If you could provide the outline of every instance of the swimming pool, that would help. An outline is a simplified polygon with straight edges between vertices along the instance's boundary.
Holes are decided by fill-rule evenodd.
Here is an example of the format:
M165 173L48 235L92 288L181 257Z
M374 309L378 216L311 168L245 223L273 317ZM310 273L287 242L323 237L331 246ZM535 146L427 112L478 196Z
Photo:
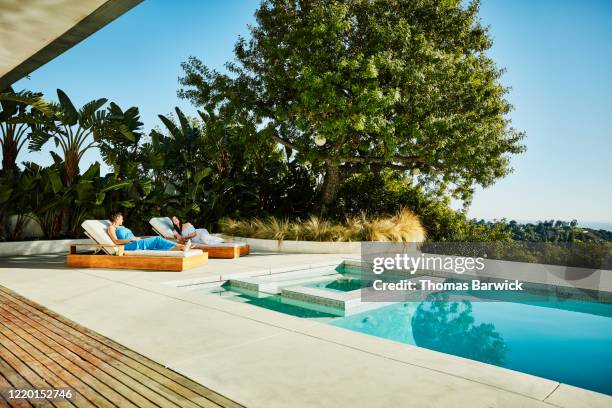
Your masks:
M467 358L527 373L572 385L612 395L612 304L555 298L548 294L525 292L437 292L430 295L425 301L393 303L339 317L335 314L303 303L297 303L285 298L282 293L264 296L237 290L230 285L213 291L218 295L257 306L304 318L313 319L339 327ZM335 278L313 282L300 282L300 288L328 291L330 295L348 293L359 289L362 283L355 277L340 276ZM293 292L290 279L286 283Z
M322 289L343 292L347 292L361 289L363 283L360 279L348 276L343 278L339 279L326 280L321 282L317 282L305 285L305 286L314 288L318 288Z
M448 293L440 292L431 301L399 303L334 320L330 324L364 333L488 363L612 395L612 306L579 301L537 301L532 297L527 302L520 299L494 302L466 300L462 301L447 301Z

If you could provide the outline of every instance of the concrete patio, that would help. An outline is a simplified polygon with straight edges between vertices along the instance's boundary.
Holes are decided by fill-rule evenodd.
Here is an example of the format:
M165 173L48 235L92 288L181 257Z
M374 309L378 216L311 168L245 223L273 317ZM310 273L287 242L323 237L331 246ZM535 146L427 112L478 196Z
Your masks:
M284 254L259 252L236 260L210 260L208 265L187 272L150 272L110 270L73 270L65 268L63 254L0 258L0 284L72 320L152 359L248 407L283 407L288 405L310 407L436 407L459 406L482 407L608 407L612 405L612 397L525 374L367 335L176 287L178 281L182 284L213 282L236 276L259 276L283 271L300 266L339 263L344 257L337 254Z

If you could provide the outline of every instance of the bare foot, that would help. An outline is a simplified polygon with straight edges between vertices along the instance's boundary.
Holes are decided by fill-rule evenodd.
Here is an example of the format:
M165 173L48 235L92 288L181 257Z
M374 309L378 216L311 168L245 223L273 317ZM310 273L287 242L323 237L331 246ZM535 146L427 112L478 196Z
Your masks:
M183 251L189 251L187 250L191 249L191 240L187 240L184 245L183 247Z

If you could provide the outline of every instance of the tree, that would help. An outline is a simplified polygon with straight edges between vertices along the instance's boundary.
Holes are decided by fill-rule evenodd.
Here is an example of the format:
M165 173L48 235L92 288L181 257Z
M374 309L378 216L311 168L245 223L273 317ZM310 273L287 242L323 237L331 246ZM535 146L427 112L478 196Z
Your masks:
M496 329L494 323L477 323L473 315L472 303L467 300L456 302L451 301L448 293L438 292L427 296L426 301L420 303L411 319L411 326L415 343L419 346L492 364L501 365L505 363L509 349L503 337Z
M236 62L227 64L228 75L211 70L194 57L182 64L185 74L180 80L179 95L199 106L240 106L257 118L260 125L258 136L273 139L294 154L296 160L325 170L320 201L327 206L332 203L342 179L352 172L379 171L384 168L411 173L422 185L448 193L469 203L475 185L487 186L510 172L509 155L524 151L520 142L524 134L513 129L507 116L512 107L505 98L508 89L499 82L503 71L485 54L493 43L478 19L479 2L424 0L361 0L339 1L264 0L256 13L257 24L251 28L251 39L240 38L235 47Z
M30 150L39 152L49 140L53 140L56 146L60 148L64 165L64 182L69 187L75 182L79 172L79 164L82 157L85 152L96 145L96 141L106 136L111 127L105 111L101 109L108 99L103 98L90 101L77 110L70 99L62 90L57 89L59 104L54 104L53 117L47 122L45 127L32 132L29 145ZM55 160L60 158L56 152L51 152ZM117 130L113 128L113 133Z
M7 172L17 170L17 157L27 140L29 133L44 123L44 118L52 114L51 106L42 99L42 94L28 91L24 91L16 93L10 87L0 94L0 150L2 150L2 171Z
M157 164L157 169L166 174L167 181L164 187L164 193L173 196L169 201L174 210L179 210L182 217L186 216L190 212L199 213L201 203L199 199L202 187L202 180L210 174L212 170L203 161L200 153L203 140L202 130L186 116L177 106L175 110L179 121L178 125L170 118L163 115L158 116L167 129L168 134L166 135L156 130L151 130L151 148Z
M135 107L131 107L124 112L120 107L113 102L111 102L107 110L107 114L104 119L107 128L103 137L98 138L97 145L105 162L113 168L113 172L116 178L121 180L137 178L139 171L139 165L142 161L141 152L139 148L141 139L143 135L142 130L143 123L140 120L139 108Z
M83 177L83 183L79 184L79 164L85 152L90 149L98 146L101 141L108 140L115 142L119 139L134 141L138 130L142 124L138 121L139 117L137 108L132 108L124 112L112 102L107 111L102 108L108 100L103 98L90 101L77 110L70 99L62 90L57 89L59 103L51 105L53 109L52 116L45 121L43 126L37 128L31 133L29 147L33 151L40 151L48 141L53 140L56 147L60 148L61 154L51 151L55 164L63 166L62 178L65 188L64 192L66 196L77 197L83 196L82 192L89 189L91 184L87 178ZM81 218L85 212L81 206L62 206L61 221L55 224L61 226L61 232L70 234L74 234L79 227ZM84 174L93 174L94 170L90 169ZM123 199L126 205L130 205L128 200ZM108 151L105 151L105 158L108 158Z

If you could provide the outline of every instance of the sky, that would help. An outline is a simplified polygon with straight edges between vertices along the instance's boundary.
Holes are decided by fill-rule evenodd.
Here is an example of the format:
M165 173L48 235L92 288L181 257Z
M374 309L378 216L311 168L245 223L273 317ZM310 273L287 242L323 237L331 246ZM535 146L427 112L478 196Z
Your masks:
M553 219L612 222L612 120L612 1L604 0L575 1L571 0L481 0L480 19L489 28L494 44L489 54L506 72L501 81L512 88L508 98L515 108L511 115L514 127L527 133L527 152L512 158L513 173L486 189L478 188L468 214L472 217L488 219L545 220ZM254 24L253 14L259 4L258 0L146 0L139 5L71 49L54 59L14 85L15 90L26 89L43 92L48 99L55 99L57 87L63 89L77 106L96 98L105 97L123 107L138 106L146 130L162 125L156 115L171 113L176 105L186 113L195 114L195 109L187 102L177 98L178 78L181 74L180 64L193 54L215 69L222 70L225 62L233 59L233 47L239 35L248 36L247 24ZM41 153L22 152L18 160L50 164L49 146ZM101 161L97 151L91 150L83 158L82 170L94 161Z

